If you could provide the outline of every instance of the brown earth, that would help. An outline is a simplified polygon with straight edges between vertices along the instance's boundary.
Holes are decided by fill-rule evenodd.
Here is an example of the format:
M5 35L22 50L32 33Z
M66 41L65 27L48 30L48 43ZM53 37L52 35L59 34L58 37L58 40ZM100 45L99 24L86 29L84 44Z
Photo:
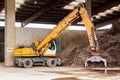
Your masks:
M108 63L108 66L112 66L110 67L116 66L120 66L120 22L116 22L118 23L114 23L111 29L112 30L110 30L102 35L100 36L99 45L100 43L100 48L102 52L102 56L106 58Z
M88 41L86 39L86 41L80 39L83 37L80 37L84 35L82 34L72 35L72 32L71 34L63 35L63 37L61 37L62 41L65 41L62 44L62 52L60 56L63 60L64 61L64 65L69 66L84 66L84 61L91 56L89 55L91 54L87 53L87 46L90 44L86 43L84 43ZM98 41L100 45L100 50L101 56L107 59L108 66L111 67L120 66L120 22L116 22L118 23L114 23L112 27L109 31L107 31L98 37ZM81 42L84 41L83 45ZM72 37L67 36L69 35ZM84 38L87 39L87 38L88 37Z
M60 55L61 59L62 57L63 63L64 65L69 66L76 66L77 64L80 65L78 64L83 64L83 60L84 62L83 58L82 61L77 62L79 61L76 59L80 59L82 52L81 54L80 54L78 54L84 50L86 49L83 47L87 46L88 42L87 36L85 31L65 31L67 32L63 32L61 36L60 35L62 49L62 53ZM82 56L86 56L86 53L85 55L83 54ZM77 55L79 55L81 55L79 56ZM81 46L82 45L84 46Z

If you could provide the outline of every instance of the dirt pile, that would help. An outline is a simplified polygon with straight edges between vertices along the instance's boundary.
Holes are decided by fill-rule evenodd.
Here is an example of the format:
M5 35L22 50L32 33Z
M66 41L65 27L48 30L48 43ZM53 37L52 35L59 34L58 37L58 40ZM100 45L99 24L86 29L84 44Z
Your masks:
M68 55L65 59L64 65L67 66L77 67L78 66L84 66L84 62L89 56L89 55L86 51L86 47L84 46L77 46L79 47L74 47L74 48Z
M61 52L60 57L64 60L62 61L66 61L67 57L69 57L69 55L72 55L70 53L76 50L73 49L75 49L81 45L86 45L89 43L86 41L89 41L85 38L88 36L84 33L87 33L83 31L66 31L64 32L60 35L62 50L62 54ZM76 52L73 54L76 55ZM69 59L72 57L68 58Z
M108 65L108 66L112 67L116 66L120 66L120 22L113 24L112 28L108 31L99 36L98 39L100 46L100 50L101 56L107 59ZM61 54L61 58L63 59L64 63L64 65L69 66L84 66L84 64L85 60L89 58L90 56L89 52L88 54L87 52L87 48L88 44L82 44L82 46L77 44L73 44L77 42L74 41L76 40L72 41L71 40L70 44L66 44L69 46L65 46ZM65 43L62 45L66 45ZM79 37L77 36L76 36L77 38Z
M120 66L120 22L113 24L112 28L110 29L112 30L110 30L102 35L101 35L99 40L100 48L102 52L102 56L106 58L108 63L108 66L112 66L110 67L116 66Z

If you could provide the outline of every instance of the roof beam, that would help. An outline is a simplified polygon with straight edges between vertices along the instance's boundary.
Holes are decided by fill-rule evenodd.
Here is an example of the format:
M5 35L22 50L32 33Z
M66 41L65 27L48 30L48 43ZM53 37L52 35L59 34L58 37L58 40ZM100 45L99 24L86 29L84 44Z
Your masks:
M60 18L56 19L52 19L54 18L50 19L40 18L42 19L38 19L35 21L38 21L42 22L40 21L45 22L54 22L62 20Z
M66 15L70 13L63 11L65 12L55 11L50 10L50 11L47 12L51 14L55 14Z
M94 7L98 7L100 5L96 3L92 3L92 5L90 6Z
M34 5L30 4L22 4L21 7L33 8L41 8L41 6L40 5L36 5L32 4Z
M58 8L54 8L51 10L56 11L60 11L61 13L61 11L70 13L72 10L64 9Z
M44 3L50 0L25 0L25 3L34 3L34 1L41 2L39 3Z
M32 12L37 10L34 8L17 8L17 11L20 11L25 12L23 11L27 12L25 11Z
M22 12L23 11L18 11L17 10L16 15L19 14L24 14L22 15L28 14L26 15L32 14L32 13L24 11Z
M50 1L44 6L40 9L39 8L38 12L34 13L33 15L26 19L22 22L22 27L23 27L29 23L37 18L51 9L55 6L59 4L63 1L65 0L52 0Z
M100 27L110 24L111 24L119 20L120 19L119 15L118 17L115 17L110 19L97 24L95 24L95 27L99 28Z
M106 3L108 4L104 4L101 6L97 7L93 9L92 14L95 15L101 12L104 12L106 10L118 5L119 4L119 0L108 0L110 1Z
M42 5L46 4L45 0L44 1L38 0L37 0L38 2L37 3L38 5ZM27 0L23 3L28 4L34 4L34 0L30 1L27 1Z
M56 17L65 17L67 15L65 15L53 14L52 14L47 13L43 15L45 16Z
M105 3L107 1L103 0L92 0L93 3Z
M53 21L33 21L30 23L36 23L47 24L57 24L59 22Z
M56 17L45 16L42 16L38 19L46 19L47 20L48 19L52 19L57 20ZM64 18L63 17L57 17L59 21L60 20Z

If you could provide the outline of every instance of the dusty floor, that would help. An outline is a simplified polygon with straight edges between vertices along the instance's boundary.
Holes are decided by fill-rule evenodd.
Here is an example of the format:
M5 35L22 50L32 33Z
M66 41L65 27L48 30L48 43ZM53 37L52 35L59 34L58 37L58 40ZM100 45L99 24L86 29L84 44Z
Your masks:
M104 71L94 71L86 70L82 67L77 68L63 67L62 66L58 67L52 67L52 68L50 67L36 66L32 68L27 69L25 68L9 67L4 67L3 64L0 64L0 80L120 80L120 72L118 71L108 71L108 75L104 75Z

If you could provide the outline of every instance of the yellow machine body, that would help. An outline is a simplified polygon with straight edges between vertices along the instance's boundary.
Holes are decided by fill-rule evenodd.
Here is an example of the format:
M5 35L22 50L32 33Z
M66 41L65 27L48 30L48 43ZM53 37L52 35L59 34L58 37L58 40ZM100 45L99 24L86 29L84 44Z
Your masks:
M33 52L35 51L31 48L16 48L14 51L14 57L32 57L39 56L39 53ZM45 53L41 56L48 57L56 57L57 55L58 54L48 53L50 54Z
M14 51L14 55L15 57L22 56L20 57L25 56L37 56L37 54L35 54L32 48L16 48Z

